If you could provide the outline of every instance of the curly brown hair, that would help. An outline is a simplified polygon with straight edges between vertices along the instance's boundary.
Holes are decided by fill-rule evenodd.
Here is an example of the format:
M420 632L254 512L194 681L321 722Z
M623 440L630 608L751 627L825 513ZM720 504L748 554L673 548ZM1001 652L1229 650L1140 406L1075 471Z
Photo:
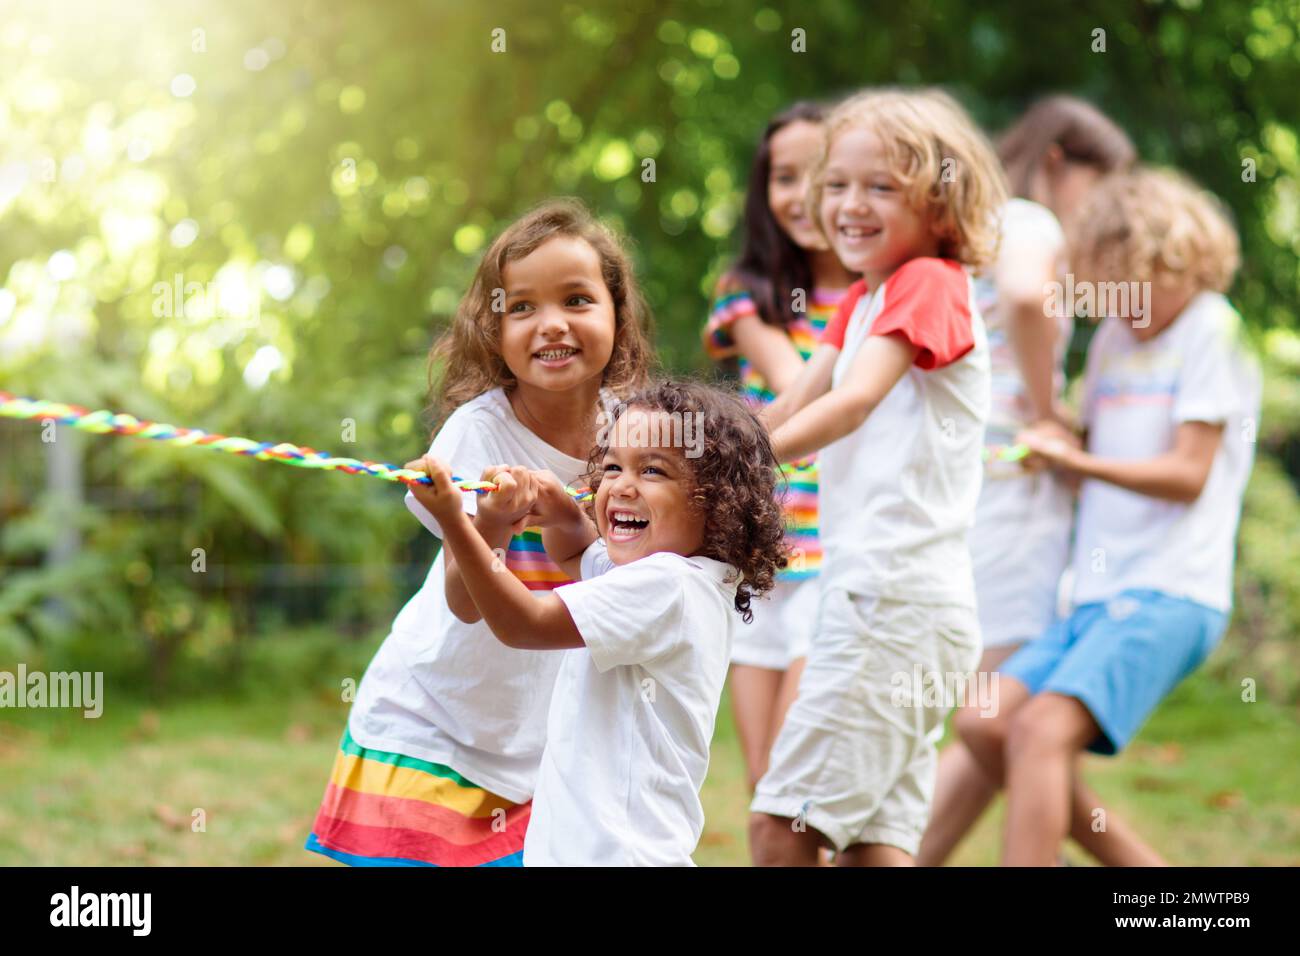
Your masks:
M507 264L527 257L548 240L561 235L584 240L598 253L603 277L615 308L615 333L612 353L601 383L620 397L645 384L654 358L650 340L650 313L635 277L631 259L617 234L594 217L578 199L560 198L541 203L505 229L486 251L450 325L429 352L429 401L434 418L440 421L462 404L499 386L510 392L518 383L502 357L500 347L500 314L492 310L493 293L504 286L503 272Z
M752 621L751 598L773 589L776 571L787 564L784 517L776 490L779 471L767 431L736 393L699 382L664 380L655 382L632 395L616 409L609 422L611 426L623 412L633 407L699 421L703 427L702 453L696 458L683 455L692 483L689 499L704 521L703 545L698 554L732 565L740 574L734 606L747 624ZM595 520L595 493L599 490L611 427L602 429L588 462L585 480L594 492L586 505L588 516Z

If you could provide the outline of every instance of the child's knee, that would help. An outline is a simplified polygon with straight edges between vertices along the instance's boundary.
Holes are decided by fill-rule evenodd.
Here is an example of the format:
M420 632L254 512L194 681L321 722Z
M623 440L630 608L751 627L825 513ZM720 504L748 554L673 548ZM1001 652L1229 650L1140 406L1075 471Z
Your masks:
M1008 731L1007 720L1003 715L989 716L979 708L964 706L958 709L954 717L954 728L961 739L972 752L978 760L983 760L987 755L1000 752L1004 747Z
M757 866L769 866L788 864L790 860L794 832L791 819L754 811L750 816L749 825L749 840L753 864Z
M1033 697L1011 715L1006 738L1006 753L1008 760L1033 759L1080 749L1074 713L1068 712L1078 705L1068 699L1048 694Z
M757 853L760 847L765 849L769 847L784 834L778 831L789 825L789 821L764 813L755 812L750 814L749 825L749 833L750 843Z

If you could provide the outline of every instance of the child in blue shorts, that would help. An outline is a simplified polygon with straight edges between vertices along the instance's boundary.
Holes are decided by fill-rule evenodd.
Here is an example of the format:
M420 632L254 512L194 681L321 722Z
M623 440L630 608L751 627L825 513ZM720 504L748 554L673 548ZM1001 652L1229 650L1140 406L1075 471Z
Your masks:
M1180 175L1148 168L1105 180L1088 196L1072 234L1073 295L1083 295L1083 310L1106 315L1090 347L1084 385L1086 448L1058 424L1040 424L1019 437L1042 462L1082 479L1075 545L1073 611L1002 665L996 714L969 708L958 712L956 728L991 780L1001 780L1009 793L1003 859L1005 865L1053 865L1065 835L1087 824L1088 807L1074 769L1080 751L1114 755L1123 749L1162 699L1205 660L1223 635L1231 607L1232 570L1241 500L1251 468L1259 403L1259 372L1239 341L1240 319L1224 295L1238 263L1238 238L1217 201Z

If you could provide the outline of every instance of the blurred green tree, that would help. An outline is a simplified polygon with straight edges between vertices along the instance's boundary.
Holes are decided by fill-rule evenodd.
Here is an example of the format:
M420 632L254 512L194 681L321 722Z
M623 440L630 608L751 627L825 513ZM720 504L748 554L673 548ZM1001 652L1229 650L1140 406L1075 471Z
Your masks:
M734 251L743 187L755 139L770 114L797 98L829 99L870 83L936 83L951 89L991 131L1005 125L1037 94L1064 89L1090 97L1130 130L1147 159L1181 166L1232 205L1242 231L1245 264L1233 295L1262 345L1287 362L1294 351L1300 243L1300 51L1295 0L1227 4L1118 0L1050 9L1028 1L988 8L941 0L869 9L848 0L758 5L603 0L543 6L520 0L471 5L445 0L349 7L320 0L145 2L108 8L89 0L8 3L0 34L0 382L9 391L129 411L143 417L398 462L423 450L431 423L424 406L427 351L493 233L525 208L553 194L579 195L630 237L657 320L660 355L671 370L706 371L698 339L709 287ZM247 636L282 612L375 627L405 598L431 545L396 503L396 489L106 439L84 443L88 504L72 513L44 492L43 447L30 427L0 423L1 650L26 654L76 631L120 634L160 679L177 653L235 657ZM42 568L43 555L69 521L84 529L86 547L72 564ZM1297 475L1295 429L1267 435L1261 450ZM1294 488L1269 484L1274 521L1295 521ZM1273 568L1270 587L1297 592L1294 570ZM190 570L195 547L208 556L207 578Z

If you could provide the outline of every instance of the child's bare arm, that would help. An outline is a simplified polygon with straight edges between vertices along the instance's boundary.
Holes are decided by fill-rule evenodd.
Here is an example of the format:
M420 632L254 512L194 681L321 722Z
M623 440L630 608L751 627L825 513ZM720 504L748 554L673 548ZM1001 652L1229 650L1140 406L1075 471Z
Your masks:
M498 483L498 489L482 497L472 523L492 551L499 554L507 548L521 517L531 505L535 491L531 474L525 467L490 466L483 473L480 480ZM448 550L444 559L444 591L449 608L458 619L466 623L475 623L481 620L481 615L464 583L453 552ZM432 514L431 502L437 497L429 485L411 485L412 494ZM413 470L423 470L423 458L406 465Z
M502 568L494 553L460 505L459 491L452 485L447 467L430 456L412 465L430 475L433 480L426 493L429 509L444 530L444 545L455 559L462 582L491 630L507 646L524 649L563 649L583 646L583 641L563 601L551 594L534 596L518 578Z
M541 650L579 648L584 643L563 601L552 594L534 596L518 578L503 570L494 570L495 555L461 510L454 515L445 528L447 545L457 557L464 583L488 626L501 642L513 648Z
M851 433L863 423L871 412L902 377L915 360L919 350L899 333L869 337L858 352L842 384L813 401L773 432L772 440L777 461L788 462L807 456ZM822 346L813 358L825 351L838 352L832 346Z
M449 548L444 560L445 583L444 590L449 607L457 618L465 623L475 623L482 619L477 607L464 583L453 553ZM476 514L472 520L475 528L495 554L500 554L507 549L513 536L512 527L502 525L490 516Z
M769 390L777 396L785 391L801 373L804 363L799 353L788 335L778 327L767 323L755 315L745 315L735 320L731 327L731 335L740 353L745 356L753 367L763 378Z
M1183 422L1176 427L1172 449L1152 458L1133 460L1109 459L1095 456L1062 440L1048 429L1032 427L1016 439L1056 466L1084 477L1104 481L1139 494L1182 503L1193 503L1203 490L1223 437L1223 425L1203 422Z
M1038 242L1022 240L1010 248L1003 247L995 277L999 301L1004 304L1009 318L1007 325L1008 338L1025 386L1025 391L1034 420L1055 418L1055 347L1059 332L1058 319L1044 308L1047 297L1044 287L1055 278L1056 258L1055 250Z
M777 390L777 398L760 412L760 421L772 432L783 424L793 415L830 390L833 368L841 350L832 345L820 345L786 388Z

